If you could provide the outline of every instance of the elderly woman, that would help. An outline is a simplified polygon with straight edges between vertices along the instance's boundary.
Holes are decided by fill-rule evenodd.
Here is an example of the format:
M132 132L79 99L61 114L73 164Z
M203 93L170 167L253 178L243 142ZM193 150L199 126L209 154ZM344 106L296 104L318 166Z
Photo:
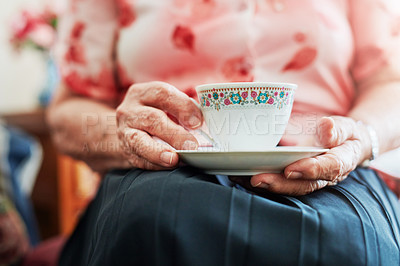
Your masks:
M357 167L365 161L400 146L400 67L400 12L395 0L350 0L321 2L316 0L208 0L135 0L71 0L61 26L59 53L63 82L48 112L48 119L53 131L55 141L62 152L84 161L95 170L104 173L104 179L98 192L63 251L60 265L276 265L313 264L358 265L400 265L400 205L395 196L372 169ZM298 83L291 121L280 145L311 146L316 140L330 151L316 157L303 159L287 166L282 174L263 173L249 178L231 178L238 185L180 164L176 149L198 149L198 140L187 131L202 126L202 113L190 98L195 96L194 85L228 81L278 81Z

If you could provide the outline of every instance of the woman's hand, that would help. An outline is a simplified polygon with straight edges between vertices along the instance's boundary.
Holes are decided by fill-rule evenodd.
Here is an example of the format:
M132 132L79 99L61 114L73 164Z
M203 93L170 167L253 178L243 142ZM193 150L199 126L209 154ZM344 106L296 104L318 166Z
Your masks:
M329 185L333 185L345 179L350 172L371 155L371 145L367 129L363 124L355 122L352 118L335 116L333 117L325 117L320 120L317 126L317 136L319 141L323 147L329 148L329 151L321 155L315 157L303 159L293 163L285 168L283 174L266 173L253 176L250 180L250 184L243 184L243 179L235 178L230 179L241 184L248 188L254 188L258 192L263 189L276 193L291 195L304 195Z
M201 126L203 118L201 112L194 102L192 102L188 96L169 84L161 82L152 82L148 83L136 84L130 87L123 101L117 109L117 133L128 159L132 166L150 170L157 170L171 168L177 165L178 161L178 156L174 149L197 149L198 144L195 138L185 128L195 129ZM157 138L167 143L164 143L156 140Z

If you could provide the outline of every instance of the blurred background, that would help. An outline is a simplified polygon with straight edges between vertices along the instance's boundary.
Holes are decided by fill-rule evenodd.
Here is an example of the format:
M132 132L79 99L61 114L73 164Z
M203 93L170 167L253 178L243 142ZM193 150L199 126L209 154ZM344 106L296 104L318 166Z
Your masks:
M0 166L0 233L10 232L0 237L0 248L8 240L16 238L6 225L8 220L17 221L16 231L28 240L31 246L35 246L46 240L61 236L68 236L74 228L79 217L97 189L98 177L83 163L59 154L53 145L45 119L46 108L59 82L58 69L54 62L53 48L57 38L57 30L58 16L63 13L64 0L15 0L0 2ZM1 260L5 258L0 251L0 265L8 264Z
M35 49L22 48L18 52L12 44L11 40L18 30L23 31L28 18L22 13L25 9L33 13L40 12L51 2L47 0L15 0L11 1L2 1L0 4L0 18L1 22L0 39L0 88L1 92L0 103L0 112L4 113L30 110L38 106L39 102L39 95L46 77L46 63L42 52ZM61 5L61 1L57 2ZM58 1L52 1L53 3Z
M50 133L45 121L45 110L59 82L58 70L54 61L53 50L57 37L57 21L64 8L64 0L13 0L0 2L0 195L0 250L4 240L16 239L9 227L2 227L8 219L18 223L16 231L33 246L56 237L66 237L71 233L85 208L98 189L99 177L83 163L58 153L51 141ZM386 166L391 168L393 176L400 177L400 164L396 163ZM395 156L391 154L387 156L392 161L400 156L400 148ZM7 264L2 262L1 251L0 254L0 265ZM400 186L399 181L392 186Z

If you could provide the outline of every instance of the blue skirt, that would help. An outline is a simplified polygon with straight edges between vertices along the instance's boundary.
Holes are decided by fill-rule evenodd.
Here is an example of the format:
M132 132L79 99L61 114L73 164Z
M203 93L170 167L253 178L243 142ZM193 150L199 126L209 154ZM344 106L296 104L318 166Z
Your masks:
M395 196L372 170L359 168L351 173L347 179L335 186L325 188L305 196L291 197L267 193L261 196L253 195L235 188L225 187L219 184L214 176L206 175L193 168L185 167L170 171L147 171L136 169L129 171L113 171L104 179L97 195L90 205L64 249L60 258L60 265L241 265L400 265L400 204Z

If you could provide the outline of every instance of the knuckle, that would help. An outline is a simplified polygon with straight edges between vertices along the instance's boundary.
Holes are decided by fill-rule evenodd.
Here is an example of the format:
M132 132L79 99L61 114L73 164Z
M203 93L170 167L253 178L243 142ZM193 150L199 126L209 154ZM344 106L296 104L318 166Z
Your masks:
M119 124L124 120L127 115L127 112L124 104L119 105L116 109L116 115L117 125L121 125Z
M172 105L173 107L174 101L174 100L176 97L175 93L170 89L169 89L165 92L164 96L163 101L164 99L164 103L167 109L171 109Z
M142 162L143 160L143 167L144 169L148 169L149 170L154 169L154 165L150 162L148 160L144 160L143 158Z
M148 161L147 161L142 158L139 158L136 160L137 166L135 166L141 169L144 169L149 170L148 163L147 165Z
M159 114L157 112L153 111L150 111L146 112L142 112L137 118L136 116L137 123L141 125L142 128L149 132L154 132L161 124L161 118Z
M151 93L154 100L155 101L162 103L165 109L170 109L174 107L176 107L176 99L179 94L181 94L181 92L179 91L174 87L167 83L157 81L157 82L153 83L153 86L151 92L149 89L149 93ZM182 103L180 101L180 107L182 107Z
M332 156L331 155L330 159L335 162L332 165L330 173L328 180L330 181L334 181L345 173L345 169L346 169L344 161L336 155Z
M164 101L167 95L166 89L163 87L156 87L152 90L153 91L148 93L152 93L155 101L159 102Z
M138 96L142 95L148 91L151 86L151 82L147 83L135 83L130 86L128 90L126 95L132 100L136 100Z
M329 181L334 181L339 177L345 173L347 168L343 160L336 155L334 154L328 154L323 157L319 157L311 171L316 179L321 179Z
M135 157L131 158L129 158L128 161L133 167L142 168L141 166L141 162L140 162L139 158Z
M304 190L304 194L308 194L314 192L316 189L317 185L316 185L319 180L318 180L314 182L308 182L305 187Z
M147 94L145 95L154 99L154 101L165 103L170 101L171 99L172 90L170 89L170 85L167 84L162 82L155 82L151 84L151 89L150 89L145 92Z
M118 127L123 125L127 124L132 126L136 124L137 120L138 119L136 119L138 115L136 110L134 108L128 109L126 108L122 105L120 105L116 110L116 117L117 125Z
M309 182L306 186L304 191L306 195L320 189L324 187L328 184L328 181L322 180L315 180L317 181Z
M131 153L138 154L143 154L143 152L145 152L147 144L146 146L144 139L144 135L140 133L141 132L135 130L127 134L126 137L129 149Z
M127 93L131 93L136 91L141 88L140 84L132 84L128 89Z
M138 130L128 129L124 132L124 139L129 141L128 142L128 143L132 143L132 142L134 143L138 141L141 137Z
M127 98L130 103L134 102L138 102L141 98L141 97L147 90L146 91L146 86L142 86L144 85L142 84L138 83L140 84L132 84L128 89L122 103L122 104L126 103Z
M162 167L147 160L144 160L145 168L145 169L150 170L162 170L167 168L163 167Z
M126 124L134 128L145 129L153 127L160 119L160 116L155 111L151 110L143 110L139 112L138 112L134 115L127 116L125 119Z
M124 144L125 142L125 135L124 130L120 129L122 128L117 128L116 132L117 134L118 139L120 140L120 144Z

